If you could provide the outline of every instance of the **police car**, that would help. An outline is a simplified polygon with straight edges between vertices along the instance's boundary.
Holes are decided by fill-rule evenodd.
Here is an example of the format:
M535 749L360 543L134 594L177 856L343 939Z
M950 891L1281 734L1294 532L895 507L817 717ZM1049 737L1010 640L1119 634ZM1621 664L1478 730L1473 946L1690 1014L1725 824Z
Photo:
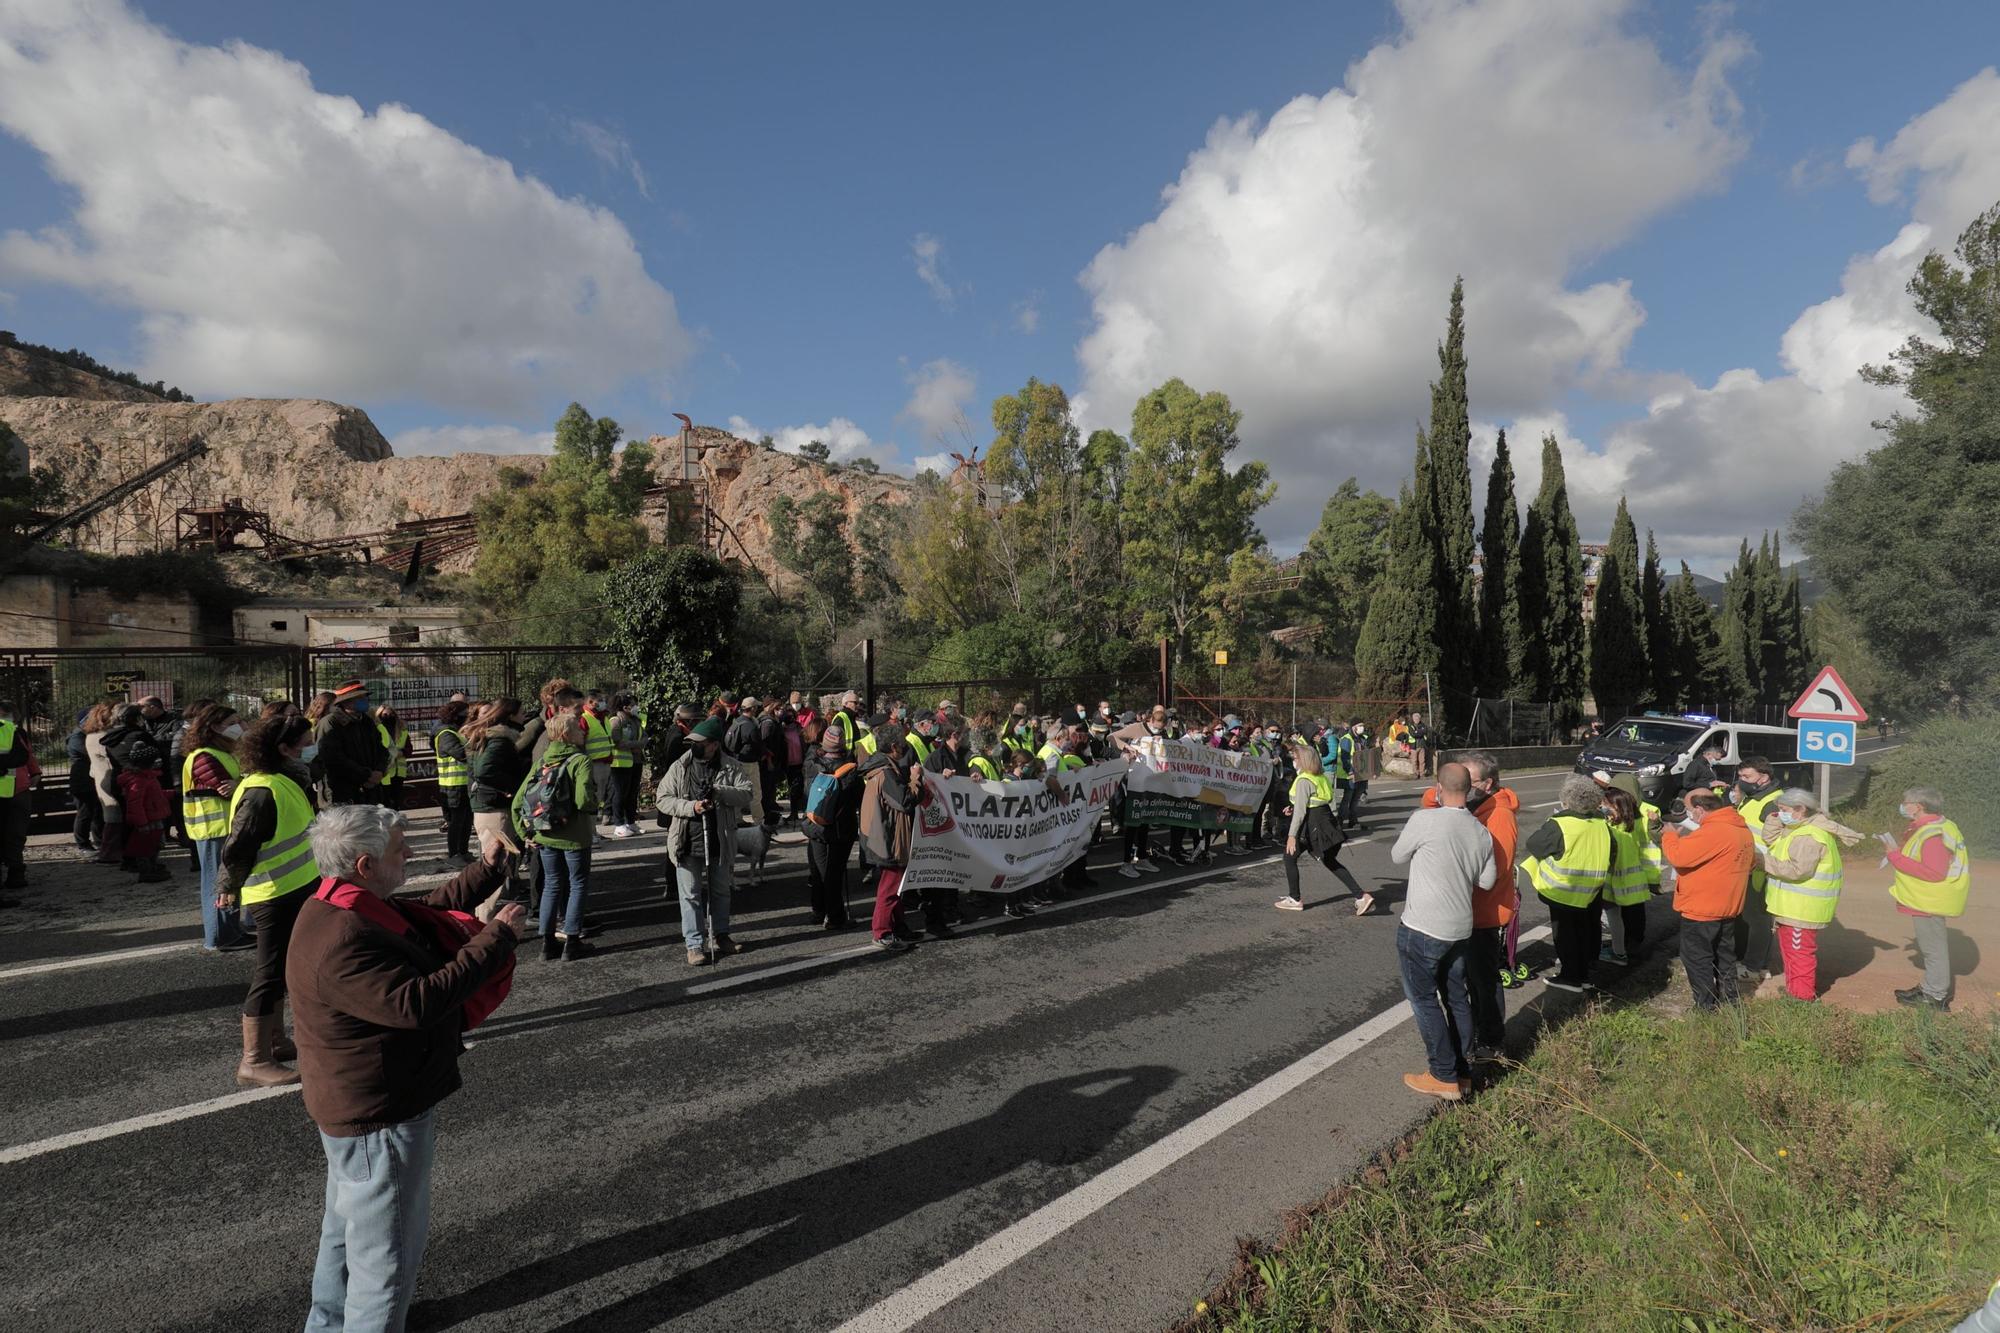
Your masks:
M1680 796L1684 772L1708 744L1719 739L1725 754L1714 766L1717 776L1725 782L1732 780L1736 767L1745 756L1758 755L1772 762L1778 782L1799 786L1810 780L1810 765L1799 763L1796 731L1787 728L1721 721L1708 714L1649 712L1623 719L1586 743L1575 764L1576 773L1633 773L1645 798L1664 809Z

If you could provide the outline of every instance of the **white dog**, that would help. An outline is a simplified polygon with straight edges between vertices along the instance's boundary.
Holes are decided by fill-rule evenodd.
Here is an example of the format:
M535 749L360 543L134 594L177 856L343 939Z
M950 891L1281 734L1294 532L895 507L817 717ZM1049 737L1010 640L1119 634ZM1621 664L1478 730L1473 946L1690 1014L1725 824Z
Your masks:
M739 826L735 831L735 849L739 856L747 857L750 863L749 886L759 886L771 839L771 831L763 822Z

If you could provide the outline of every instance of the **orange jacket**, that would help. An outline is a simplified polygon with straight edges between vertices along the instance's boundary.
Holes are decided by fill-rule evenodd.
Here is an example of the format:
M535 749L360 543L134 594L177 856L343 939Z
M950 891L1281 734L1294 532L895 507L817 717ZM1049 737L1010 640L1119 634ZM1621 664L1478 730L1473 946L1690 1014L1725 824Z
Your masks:
M1500 786L1472 811L1487 830L1494 844L1496 875L1494 889L1474 892L1472 899L1475 929L1502 927L1512 920L1517 910L1518 898L1514 874L1520 803L1516 792ZM1425 789L1421 802L1425 808L1435 808L1440 804L1435 786Z
M1694 833L1683 833L1678 825L1670 824L1664 830L1661 845L1663 857L1678 873L1673 906L1684 919L1703 921L1726 920L1742 913L1752 868L1758 864L1757 844L1737 809L1726 807L1707 813Z

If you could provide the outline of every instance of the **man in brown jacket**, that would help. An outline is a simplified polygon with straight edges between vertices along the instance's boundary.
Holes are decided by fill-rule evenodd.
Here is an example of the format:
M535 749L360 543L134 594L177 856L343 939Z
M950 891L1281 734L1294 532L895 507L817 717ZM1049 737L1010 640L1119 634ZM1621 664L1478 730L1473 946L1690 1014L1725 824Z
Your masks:
M374 805L349 805L321 811L310 832L316 864L327 878L299 912L286 961L306 1109L318 1126L328 1164L324 1216L306 1330L402 1330L427 1241L436 1104L461 1086L457 1066L469 1000L486 1012L497 1000L486 984L510 968L525 913L519 904L507 904L482 928L450 936L440 932L442 912L469 913L508 876L507 852L499 845L418 904L389 899L404 882L407 854L401 813Z

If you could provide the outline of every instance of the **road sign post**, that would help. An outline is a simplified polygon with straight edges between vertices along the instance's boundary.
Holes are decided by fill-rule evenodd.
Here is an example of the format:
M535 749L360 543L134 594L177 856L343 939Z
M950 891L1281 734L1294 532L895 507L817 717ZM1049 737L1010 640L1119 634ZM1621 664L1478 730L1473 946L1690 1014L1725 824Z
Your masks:
M1830 803L1830 767L1854 765L1857 723L1867 720L1868 714L1836 670L1831 665L1823 667L1787 712L1798 721L1798 747L1800 760L1817 764L1819 805L1823 813Z

